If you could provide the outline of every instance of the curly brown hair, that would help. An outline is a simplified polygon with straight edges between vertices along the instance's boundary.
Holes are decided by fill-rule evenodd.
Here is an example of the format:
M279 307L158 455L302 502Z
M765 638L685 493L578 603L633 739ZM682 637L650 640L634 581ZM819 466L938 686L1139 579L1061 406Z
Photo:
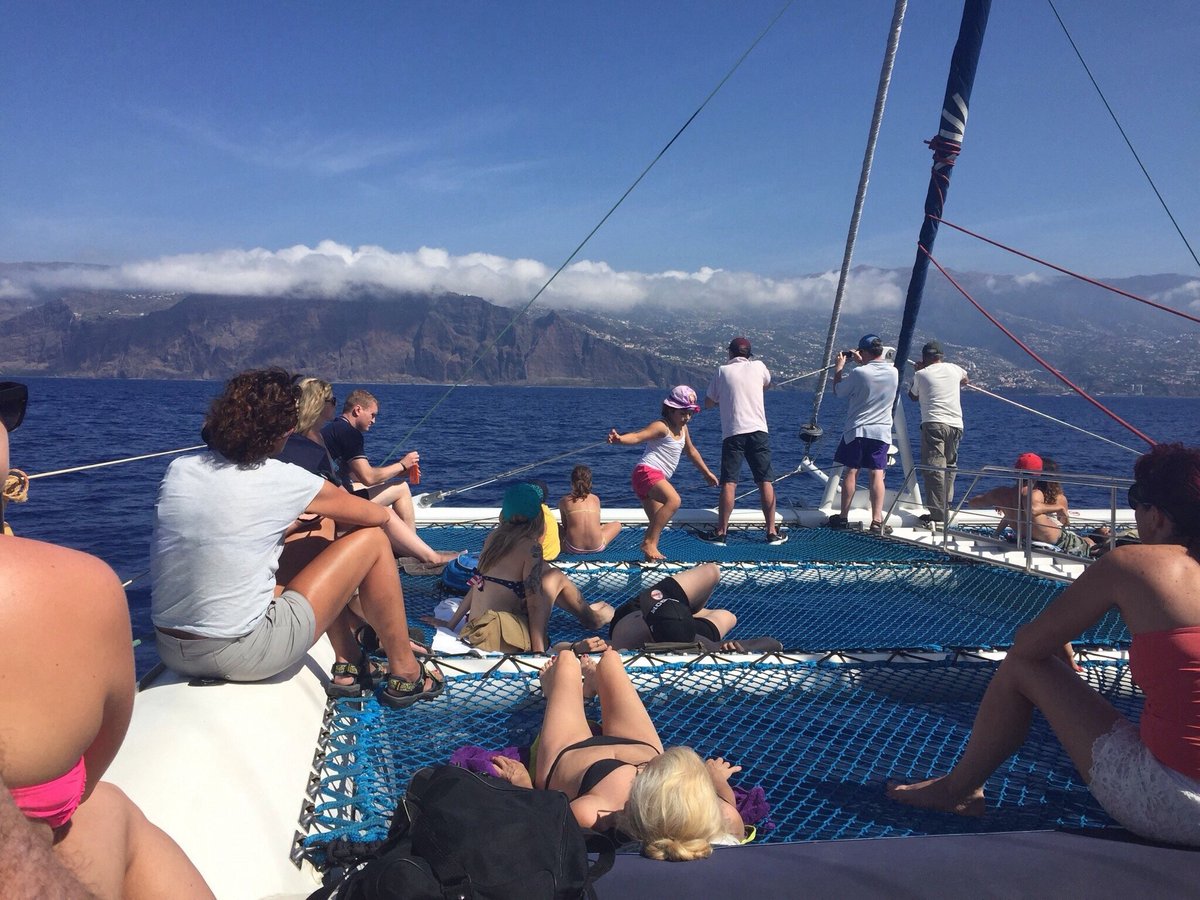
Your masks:
M244 371L230 379L220 396L213 400L206 418L204 434L209 446L228 459L244 466L259 464L270 456L281 439L296 427L298 418L297 405L301 392L292 374L280 368Z
M1178 443L1158 444L1134 463L1134 477L1146 503L1157 507L1173 521L1176 535L1194 557L1200 558L1200 449L1190 448Z

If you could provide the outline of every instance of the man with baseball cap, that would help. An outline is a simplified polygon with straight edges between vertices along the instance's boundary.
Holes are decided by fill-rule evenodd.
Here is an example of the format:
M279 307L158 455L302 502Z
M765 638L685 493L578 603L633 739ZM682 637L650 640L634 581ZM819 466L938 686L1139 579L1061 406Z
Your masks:
M706 391L705 408L719 407L722 429L722 447L718 522L714 531L701 535L704 539L721 546L725 545L728 525L735 503L736 487L744 460L748 462L753 480L758 485L762 510L766 526L766 541L771 544L783 544L788 537L776 528L775 518L776 506L768 429L764 404L764 392L771 384L771 374L760 360L752 360L751 344L747 338L738 335L728 346L728 361L719 367Z
M834 394L846 399L848 404L844 430L834 458L843 468L840 514L831 515L827 524L835 528L845 528L855 492L858 470L865 467L870 473L871 533L883 535L893 530L883 522L883 506L885 490L885 470L892 433L892 406L898 384L898 372L884 357L883 339L873 333L861 336L856 350L840 352L837 359L834 380ZM854 359L858 365L847 377L842 374L848 359Z
M961 407L961 387L969 382L967 374L961 367L945 361L939 341L932 340L923 345L921 361L915 364L913 381L908 393L910 399L919 401L921 417L921 458L923 466L932 467L924 470L925 498L929 513L921 517L922 522L932 527L945 523L947 511L952 505L954 493L954 471L964 426Z

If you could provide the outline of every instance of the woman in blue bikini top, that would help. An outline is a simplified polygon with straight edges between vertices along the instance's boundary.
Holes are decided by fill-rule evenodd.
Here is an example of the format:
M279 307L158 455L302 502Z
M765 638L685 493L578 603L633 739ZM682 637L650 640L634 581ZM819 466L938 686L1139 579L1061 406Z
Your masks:
M582 662L572 651L564 651L542 668L541 681L547 704L531 779L529 771L517 761L498 756L492 760L503 777L515 785L560 790L566 794L578 823L600 831L615 827L641 841L644 854L656 859L689 860L708 857L713 844L741 838L745 830L727 779L741 768L718 758L704 761L691 748L675 747L666 750L617 653L608 648L594 664L588 656ZM584 687L600 696L603 734L594 735L584 713Z

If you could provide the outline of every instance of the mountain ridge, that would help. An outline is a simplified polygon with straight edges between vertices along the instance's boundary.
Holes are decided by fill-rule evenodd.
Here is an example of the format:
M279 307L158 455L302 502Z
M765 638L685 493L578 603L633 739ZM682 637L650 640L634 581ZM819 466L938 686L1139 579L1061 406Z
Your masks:
M5 340L0 345L0 370L7 373L148 378L223 378L243 368L274 364L345 380L453 383L663 386L684 381L704 384L732 335L746 333L779 382L819 367L824 354L829 309L740 306L726 313L652 303L621 312L534 307L527 316L479 297L459 294L388 291L362 286L348 297L250 296L79 288L48 290L21 299L8 290L0 305ZM1200 364L1191 363L1197 326L1070 279L961 273L958 282L1029 345L1090 392L1200 395ZM930 279L912 352L935 336L981 386L1055 392L1063 388L944 281ZM858 297L842 315L837 346L852 346L860 333L877 333L893 344L901 321L895 298L908 273L860 266L853 273L871 277L889 297ZM1119 279L1113 286L1149 296L1187 296L1196 280L1178 274ZM70 264L8 264L0 264L0 283L31 267L60 270Z

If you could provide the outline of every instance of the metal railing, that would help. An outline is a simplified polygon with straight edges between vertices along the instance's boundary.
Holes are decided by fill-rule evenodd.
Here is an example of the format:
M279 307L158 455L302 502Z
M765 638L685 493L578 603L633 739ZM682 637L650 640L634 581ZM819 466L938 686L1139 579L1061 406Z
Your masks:
M963 479L970 479L953 507L947 506L945 523L939 523L943 547L949 544L951 533L967 533L955 527L955 522L977 492L980 482L1000 479L1015 484L1022 496L1027 496L1038 481L1052 481L1065 486L1072 486L1104 491L1108 494L1108 516L1103 520L1085 520L1095 526L1108 525L1109 533L1104 539L1110 550L1117 542L1119 525L1117 511L1124 508L1126 493L1134 479L1086 473L1053 472L1047 473L997 466L985 466L979 469L950 468L916 464L906 475L901 490L897 491L887 511L889 515L910 495L913 480L918 472L940 473L944 480L946 497L955 497L955 483L961 484ZM1064 552L1052 545L1032 540L1033 516L1032 503L1018 501L1016 513L1016 546L1024 555L1026 569L1032 569L1033 552L1089 565L1093 558ZM1004 540L998 529L994 537L998 540Z

